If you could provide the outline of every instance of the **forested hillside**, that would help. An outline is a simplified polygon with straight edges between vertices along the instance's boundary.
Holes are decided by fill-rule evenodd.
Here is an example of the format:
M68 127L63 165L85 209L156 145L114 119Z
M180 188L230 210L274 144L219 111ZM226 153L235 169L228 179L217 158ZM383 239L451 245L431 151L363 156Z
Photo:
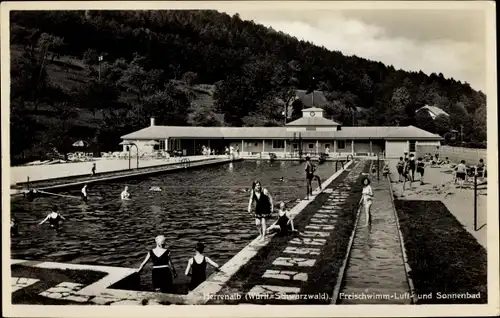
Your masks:
M443 135L451 129L463 129L465 141L477 144L486 141L486 95L473 90L469 85L442 75L400 71L380 63L353 56L345 56L297 39L249 21L214 11L55 11L51 12L11 12L11 157L14 162L30 159L55 148L62 152L69 151L73 142L80 139L90 142L96 150L106 151L116 149L120 136L148 125L150 116L155 116L159 125L219 125L236 126L283 125L283 103L290 104L296 88L323 90L331 103L326 109L326 116L347 125L415 125ZM440 117L434 122L424 115L414 116L415 110L426 104L438 106L451 115L449 119ZM369 109L358 113L357 107Z

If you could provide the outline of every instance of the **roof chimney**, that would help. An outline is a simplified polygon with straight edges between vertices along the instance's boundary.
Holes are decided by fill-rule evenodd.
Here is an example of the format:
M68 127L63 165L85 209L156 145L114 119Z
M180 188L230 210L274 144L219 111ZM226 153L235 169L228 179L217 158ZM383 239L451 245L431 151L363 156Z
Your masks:
M155 126L155 119L156 118L152 117L150 119L150 124L151 126Z

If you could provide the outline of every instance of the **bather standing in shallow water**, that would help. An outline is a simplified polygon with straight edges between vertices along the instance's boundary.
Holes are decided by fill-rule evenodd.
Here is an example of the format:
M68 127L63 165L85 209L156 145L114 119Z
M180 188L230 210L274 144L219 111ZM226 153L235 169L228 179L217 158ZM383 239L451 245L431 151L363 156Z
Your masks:
M38 224L41 225L47 221L49 222L50 227L55 229L59 229L59 226L62 224L65 219L63 216L58 213L58 208L57 206L53 206L52 210L43 221L42 221Z
M152 260L153 264L152 277L152 281L155 291L164 293L173 291L174 280L177 276L176 271L171 261L170 251L164 247L165 243L165 237L162 235L155 237L156 247L149 252L148 253L143 261L137 271L139 273L150 259Z

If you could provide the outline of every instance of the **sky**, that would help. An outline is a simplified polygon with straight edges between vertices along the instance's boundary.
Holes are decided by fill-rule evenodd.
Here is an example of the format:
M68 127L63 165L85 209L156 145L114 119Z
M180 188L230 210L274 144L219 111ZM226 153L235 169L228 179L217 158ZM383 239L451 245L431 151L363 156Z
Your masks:
M485 15L482 10L387 10L305 10L301 11L269 10L254 10L226 11L229 15L238 12L243 20L250 20L298 38L329 49L339 51L346 55L354 55L371 60L379 61L387 65L392 65L397 69L412 71L422 71L427 74L442 73L445 77L469 83L473 89L486 91L486 28L484 23Z

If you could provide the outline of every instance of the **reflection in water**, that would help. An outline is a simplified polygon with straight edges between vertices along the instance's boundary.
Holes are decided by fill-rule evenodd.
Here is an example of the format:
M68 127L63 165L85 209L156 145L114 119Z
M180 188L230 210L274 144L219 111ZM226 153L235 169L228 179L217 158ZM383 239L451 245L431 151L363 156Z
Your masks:
M148 249L154 247L154 237L162 233L167 239L167 244L171 249L174 263L181 273L198 240L206 244L206 253L219 263L224 264L251 240L256 236L253 218L246 210L251 183L258 178L273 196L275 201L294 202L305 195L305 185L303 165L297 162L244 161L204 168L126 180L132 198L129 202L118 199L125 184L116 182L93 184L88 190L89 201L84 203L77 199L54 197L40 198L31 203L22 198L13 198L11 206L12 215L19 220L19 235L12 238L12 258L129 267L138 267ZM58 205L62 215L67 219L59 233L45 226L37 226L54 204ZM334 174L335 165L330 162L319 166L317 173L323 180ZM150 186L159 186L163 191L149 191ZM80 188L62 194L78 195ZM282 176L286 182L279 181Z

